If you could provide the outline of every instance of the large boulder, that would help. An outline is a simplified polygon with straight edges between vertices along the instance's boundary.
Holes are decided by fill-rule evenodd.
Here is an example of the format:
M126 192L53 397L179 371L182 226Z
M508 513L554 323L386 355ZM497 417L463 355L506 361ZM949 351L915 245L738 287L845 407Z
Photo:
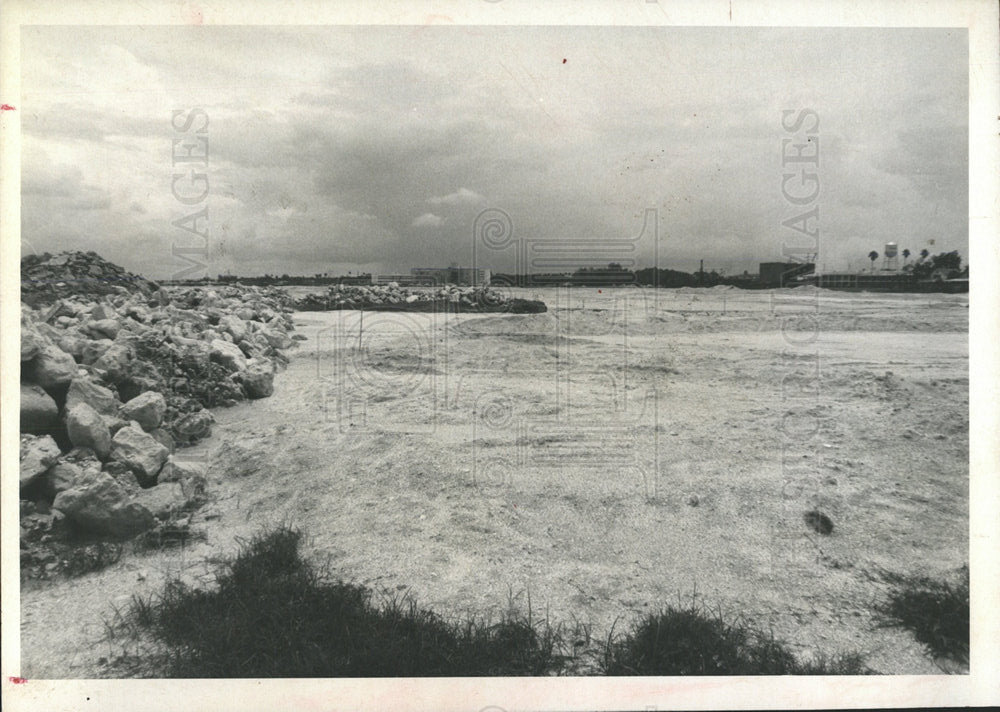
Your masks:
M267 345L265 340L261 339L263 343L259 343L251 338L245 338L238 343L240 350L251 360L264 357L270 349Z
M110 306L104 303L100 303L93 306L90 312L90 315L92 319L97 321L110 320L117 317L117 312Z
M126 402L146 391L162 391L165 387L163 376L152 362L137 358L130 361L123 376L115 380L115 384L118 389L120 397Z
M139 534L155 525L153 514L139 502L130 501L127 491L107 473L100 472L87 475L73 487L57 494L52 507L62 512L79 527L91 532L125 538Z
M26 319L22 318L21 327L20 343L21 363L28 361L36 357L47 341L38 330L34 323Z
M54 497L58 493L75 487L87 477L92 477L101 471L102 463L91 449L77 447L61 457L45 474L46 490L50 497Z
M86 404L102 415L110 419L116 418L121 404L113 391L95 383L84 377L78 377L73 379L67 392L65 408L68 410L81 403Z
M62 317L75 317L78 312L78 308L74 303L60 299L43 312L41 316L41 321L48 323L55 321Z
M157 474L169 455L169 451L157 440L142 430L136 422L119 429L112 440L111 453L111 460L123 463L129 467L136 476L140 483L147 486L155 482Z
M101 339L85 341L81 346L80 355L81 363L88 365L94 364L113 346L114 342L109 339L105 338Z
M107 318L105 319L100 319L86 323L83 327L91 337L97 339L107 339L114 340L120 331L120 325L117 319Z
M78 403L67 409L66 416L67 435L74 446L90 448L102 460L106 459L111 451L111 435L107 424L100 414L92 407L85 403Z
M108 378L114 381L121 379L127 372L129 364L134 357L134 353L128 345L123 343L115 342L97 359L93 362L93 366L107 374Z
M185 495L181 484L176 482L160 483L154 487L142 490L136 493L134 501L143 506L158 519L167 520L180 514L188 503L188 499Z
M244 320L232 314L226 314L220 318L218 325L222 330L228 333L233 337L233 341L238 343L246 337L247 333L247 327Z
M246 368L239 374L244 390L248 398L262 398L271 396L273 392L274 366L270 360L265 358L256 358L249 361Z
M52 496L81 484L84 479L85 470L78 464L71 462L60 461L53 465L48 471L44 477L48 484L47 489ZM101 468L90 471L91 476Z
M160 427L149 431L149 434L168 449L168 452L173 453L176 449L176 443L170 432L164 427Z
M236 344L220 339L213 339L210 344L210 354L211 360L218 363L232 373L244 370L247 364L246 357Z
M55 402L44 389L37 385L20 383L20 432L43 434L59 427L58 408Z
M74 360L78 362L82 362L85 347L90 342L74 328L67 328L55 341L56 345L63 351L73 356Z
M67 386L77 373L77 365L72 356L51 343L42 345L35 357L31 360L27 371L29 380L39 385L48 391Z
M272 348L281 349L288 348L291 344L291 340L286 333L275 327L274 322L262 328L259 332Z
M20 465L19 470L20 488L24 488L31 484L47 471L56 461L60 454L60 449L54 440L49 435L38 437L28 434L21 434L20 439Z
M138 422L142 429L149 432L158 428L162 422L167 406L166 401L163 395L154 391L145 391L122 405L120 409L120 415L125 419Z

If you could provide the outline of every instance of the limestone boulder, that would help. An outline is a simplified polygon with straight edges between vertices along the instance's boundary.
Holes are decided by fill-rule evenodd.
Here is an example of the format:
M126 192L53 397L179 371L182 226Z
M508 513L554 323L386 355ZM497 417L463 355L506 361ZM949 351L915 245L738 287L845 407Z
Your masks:
M274 364L267 358L256 358L249 361L246 368L240 374L240 379L247 397L253 399L269 397L273 394Z
M109 419L116 418L121 404L114 392L107 388L96 383L85 377L76 377L72 381L67 392L65 408L68 410L81 403L89 406L103 416Z
M83 364L90 365L94 364L113 346L114 342L106 338L101 339L85 341L81 347L80 359Z
M166 409L166 401L163 395L155 391L144 391L120 407L120 415L125 419L135 421L147 432L157 429L162 422Z
M87 345L90 341L85 337L75 328L68 328L56 339L55 343L61 350L73 356L74 360L78 362L82 362L83 354Z
M123 401L127 402L146 391L162 391L166 386L163 376L153 363L137 358L130 361L123 375L115 380L115 384Z
M134 536L154 526L155 519L152 513L140 503L130 499L126 490L107 473L99 472L85 477L74 486L57 494L53 503L54 508L64 513L69 520L85 531L122 538Z
M220 339L213 339L210 344L210 356L211 360L221 365L231 373L242 371L246 368L247 362L246 357L236 344Z
M100 319L86 323L83 327L88 335L95 339L107 339L114 340L117 336L121 328L118 320L113 318Z
M98 369L107 374L108 378L113 381L117 381L126 375L130 363L134 357L134 353L130 347L126 344L118 342L113 342L111 346L97 359L93 362L93 366Z
M47 342L33 322L22 318L21 327L20 343L21 363L25 362L35 358Z
M271 347L277 349L283 349L288 348L291 344L291 340L285 332L276 327L273 322L262 328L259 332Z
M112 439L110 456L113 461L123 463L129 467L136 476L140 483L146 486L155 483L157 475L169 454L167 448L143 430L138 424L133 422L117 431Z
M22 434L20 438L20 448L19 473L20 485L22 489L30 485L49 470L55 463L60 454L60 450L54 439L47 435L39 437L28 434Z
M238 343L246 337L247 333L247 327L245 321L237 316L232 314L226 314L220 318L218 325L222 330L228 333L232 336L234 342Z
M184 509L188 502L184 494L181 484L177 482L161 483L154 487L142 490L136 493L134 501L142 506L158 519L166 520L179 516Z
M116 309L105 303L100 303L93 306L90 312L90 317L95 321L114 319L117 315Z
M100 414L92 407L85 403L77 403L66 411L66 425L69 438L73 446L89 448L102 460L107 459L111 451L111 435L107 424Z
M52 343L42 345L35 357L30 361L27 369L28 379L50 392L59 389L68 385L77 373L77 366L73 357Z
M47 490L53 497L59 493L73 488L83 483L88 471L91 478L100 471L99 462L98 467L86 470L79 464L68 461L59 461L51 467L45 475L45 479L47 483Z
M168 452L172 454L176 449L176 442L168 430L164 427L159 427L148 432L155 439L167 448Z
M42 387L32 384L20 383L20 428L21 432L41 434L49 432L59 427L58 408L56 403Z

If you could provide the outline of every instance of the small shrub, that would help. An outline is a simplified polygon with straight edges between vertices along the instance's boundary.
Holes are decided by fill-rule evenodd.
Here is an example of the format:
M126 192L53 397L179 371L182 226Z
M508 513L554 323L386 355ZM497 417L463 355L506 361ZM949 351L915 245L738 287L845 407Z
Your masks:
M894 586L886 602L879 607L882 625L906 628L936 657L944 657L966 665L969 661L969 589L970 583L968 566L961 568L958 582L954 583L944 580L935 580L925 577L909 577L891 574L884 575Z
M747 625L739 618L732 621L693 603L645 617L626 636L609 636L603 653L591 649L590 627L578 622L567 630L533 618L529 599L525 613L513 605L497 619L473 616L454 622L420 606L408 595L378 597L366 587L330 580L299 555L300 532L283 527L245 542L235 557L217 560L216 586L203 591L172 580L157 595L134 598L128 610L109 625L109 639L123 629L134 638L159 643L159 651L143 653L145 661L121 657L137 674L173 677L284 677L504 676L601 673L611 675L859 674L869 672L856 654L799 663L780 641Z
M496 622L477 618L458 623L449 622L405 597L374 603L372 592L362 586L327 581L299 555L300 532L284 527L246 543L236 557L222 562L214 590L197 590L174 580L158 596L134 600L126 622L148 631L169 649L166 675L182 677L340 677L514 675L544 675L556 666L558 634L547 625L534 622L530 616L509 613Z
M712 612L693 603L679 608L670 606L658 613L650 614L638 622L629 633L616 640L610 635L601 667L604 675L627 675L666 676L679 675L777 675L800 674L860 674L869 672L857 655L850 655L801 664L782 642L748 625L740 618L727 622L720 611Z

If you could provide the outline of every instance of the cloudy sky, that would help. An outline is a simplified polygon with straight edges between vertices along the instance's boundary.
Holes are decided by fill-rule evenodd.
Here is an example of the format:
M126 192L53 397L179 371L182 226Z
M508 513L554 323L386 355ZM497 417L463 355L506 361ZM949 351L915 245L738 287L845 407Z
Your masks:
M809 243L781 223L812 207L819 207L819 264L829 270L868 266L867 253L895 240L901 248L968 251L967 39L964 30L802 29L586 27L342 27L336 28L36 27L22 33L22 251L94 250L132 270L164 279L186 268L171 250L198 245L199 239L171 223L207 207L196 227L208 231L207 273L335 273L364 269L388 272L471 261L474 220L488 207L506 212L520 241L623 240L639 235L645 208L658 209L660 224L659 266L692 271L703 257L707 268L755 272L757 262L779 259L783 243ZM820 194L805 208L782 197L782 165L782 139L805 139L784 129L781 112L809 108L818 115ZM176 130L196 107L207 114L208 165L172 163L174 139L190 140L201 119L186 132ZM480 266L507 270L515 264L513 251L478 252ZM203 191L189 176L193 166L207 175L208 195L188 207L170 189L194 197ZM645 236L631 257L640 268L653 265L652 235Z

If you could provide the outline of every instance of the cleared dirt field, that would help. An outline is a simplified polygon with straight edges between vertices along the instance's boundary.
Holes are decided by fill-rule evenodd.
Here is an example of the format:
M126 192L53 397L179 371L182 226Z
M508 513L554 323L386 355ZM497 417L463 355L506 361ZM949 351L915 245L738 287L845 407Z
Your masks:
M550 312L523 316L366 313L359 349L359 313L299 313L297 331L306 336L271 398L217 411L216 433L198 454L208 459L213 502L194 517L208 537L182 551L126 556L110 569L78 579L25 584L22 591L22 674L28 677L87 677L114 674L100 659L117 652L101 642L104 618L136 592L156 590L169 575L208 581L208 557L233 551L237 539L284 521L306 532L308 555L328 560L337 575L378 588L412 591L419 601L445 615L505 608L510 597L555 621L589 623L598 641L639 614L693 596L772 630L800 655L858 651L878 673L941 673L908 632L876 627L872 608L888 588L879 571L944 577L968 561L968 295L846 293L807 289L756 292L717 288L712 290L514 290L518 296L543 298ZM806 526L802 515L817 507L835 523L832 534L823 537Z

